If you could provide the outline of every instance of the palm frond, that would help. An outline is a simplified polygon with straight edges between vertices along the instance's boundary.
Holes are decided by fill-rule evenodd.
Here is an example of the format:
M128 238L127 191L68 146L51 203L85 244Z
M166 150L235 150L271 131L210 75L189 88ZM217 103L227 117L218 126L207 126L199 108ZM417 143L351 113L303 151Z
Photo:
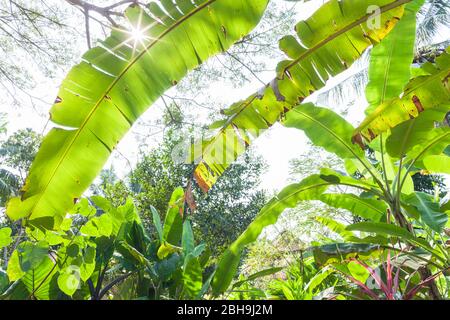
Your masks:
M16 193L19 187L19 181L18 177L11 172L5 169L0 169L0 206L3 206L7 199L12 196Z
M450 3L446 0L430 0L424 6L419 13L418 18L417 38L417 42L419 46L423 46L431 43L435 37L442 30L446 28L450 28Z

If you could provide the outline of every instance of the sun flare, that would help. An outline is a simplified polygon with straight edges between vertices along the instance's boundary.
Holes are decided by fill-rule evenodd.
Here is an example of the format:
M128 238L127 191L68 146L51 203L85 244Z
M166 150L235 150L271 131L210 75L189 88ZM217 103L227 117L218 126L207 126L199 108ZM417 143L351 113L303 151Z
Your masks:
M130 33L130 38L136 43L141 43L145 40L146 36L144 30L143 30L140 28L133 28Z

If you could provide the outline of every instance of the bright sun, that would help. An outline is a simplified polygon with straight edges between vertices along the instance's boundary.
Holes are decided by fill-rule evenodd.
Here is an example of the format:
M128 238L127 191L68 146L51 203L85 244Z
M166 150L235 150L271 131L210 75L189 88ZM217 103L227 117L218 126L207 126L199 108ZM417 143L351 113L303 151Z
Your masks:
M136 43L141 42L146 38L145 34L143 30L139 28L133 28L131 31L131 37Z

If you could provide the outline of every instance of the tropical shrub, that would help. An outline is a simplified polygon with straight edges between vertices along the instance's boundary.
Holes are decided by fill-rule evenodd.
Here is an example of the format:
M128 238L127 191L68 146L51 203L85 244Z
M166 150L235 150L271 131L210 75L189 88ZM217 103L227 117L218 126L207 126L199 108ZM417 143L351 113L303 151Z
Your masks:
M177 189L173 194L164 224L161 223L159 212L150 207L158 234L158 238L151 238L143 226L135 207L130 198L123 206L115 207L103 197L94 196L89 199L83 198L71 209L70 214L63 222L62 228L58 232L33 228L26 228L25 235L12 235L10 228L0 228L0 246L8 248L10 253L6 271L1 270L1 299L87 299L94 300L107 299L112 291L116 296L128 299L199 299L208 292L211 275L203 271L209 260L209 252L204 244L196 245L189 220L183 218L184 194L182 189Z

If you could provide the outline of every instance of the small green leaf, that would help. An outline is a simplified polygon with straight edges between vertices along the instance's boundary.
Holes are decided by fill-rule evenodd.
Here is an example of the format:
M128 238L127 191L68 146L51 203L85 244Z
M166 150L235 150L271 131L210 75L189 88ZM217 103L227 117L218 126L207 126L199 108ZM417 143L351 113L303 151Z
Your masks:
M17 250L20 260L20 264L22 271L26 272L37 267L48 255L48 243L44 241L40 241L36 243L26 242L21 243L18 247Z
M370 276L370 272L360 264L354 261L350 261L347 265L348 270L349 270L352 277L359 281L363 283L365 283L369 276Z
M95 217L88 221L85 225L81 227L80 232L88 236L97 237L102 236L109 237L113 230L113 222L111 216L108 214L104 214L99 217Z
M11 228L7 227L5 228L0 229L0 249L8 246L12 243L12 239L11 236L12 232Z
M162 260L169 256L170 255L181 250L181 248L174 246L167 242L163 242L161 246L159 248L157 254L158 258Z
M203 284L202 274L202 270L199 261L191 255L188 255L183 272L183 278L184 288L189 298L195 298L201 292Z
M15 281L21 278L25 273L21 268L19 254L17 250L15 250L12 254L8 262L7 269L7 273L8 277L11 282Z
M96 260L95 262L96 252L95 248L91 247L87 247L83 256L83 262L80 267L80 277L83 281L87 281L95 270Z
M425 157L423 161L425 168L433 173L435 173L450 174L450 157L446 155L430 155L432 156Z
M183 226L183 214L184 196L184 192L183 188L177 188L173 193L170 200L164 223L163 230L163 238L167 241L174 245L178 245L181 238Z
M112 220L109 214L103 214L95 220L100 235L103 236L109 237L111 235L113 227Z
M47 231L45 237L45 241L47 241L50 246L58 245L59 244L63 243L64 240L62 236L59 234L53 231Z
M161 220L160 216L156 209L152 206L150 206L150 207L152 214L153 223L155 227L158 234L161 245L164 242L163 231Z
M75 214L79 214L83 216L87 217L95 215L96 211L96 209L92 206L89 203L88 199L84 198L82 198L76 203L70 212L70 213Z
M190 252L191 254L194 249L195 245L193 233L192 228L189 221L187 220L186 220L183 225L182 242L183 251L185 255L189 254Z
M72 221L74 221L70 218L65 218L62 222L60 228L61 230L66 231L70 230L70 229L72 225Z
M69 257L77 257L79 253L79 248L78 244L74 243L67 247L66 252Z
M79 286L80 282L80 272L78 268L71 266L69 266L62 270L59 275L57 281L59 288L66 294L70 296L72 296L77 290Z

